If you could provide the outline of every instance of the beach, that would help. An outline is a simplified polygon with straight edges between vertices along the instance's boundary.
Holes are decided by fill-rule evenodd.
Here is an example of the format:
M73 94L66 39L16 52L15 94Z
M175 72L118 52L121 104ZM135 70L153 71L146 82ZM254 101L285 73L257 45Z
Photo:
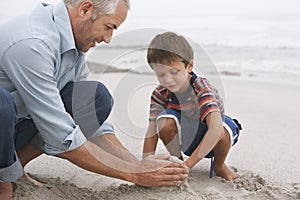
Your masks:
M241 177L233 181L226 181L216 175L209 179L209 160L205 159L200 162L192 169L188 178L189 187L168 187L148 188L139 186L123 181L91 173L77 167L67 161L57 158L44 155L29 163L25 170L38 180L45 183L44 187L37 187L26 181L22 180L18 181L14 199L49 199L53 200L72 199L126 199L130 200L141 199L251 199L300 199L300 171L299 146L298 142L300 138L299 107L300 96L299 92L300 86L279 82L264 82L260 80L245 79L229 75L220 75L220 79L223 86L225 110L228 115L236 117L242 122L243 128L239 141L231 150L226 161L227 165L239 173ZM117 136L126 147L139 158L141 158L143 131L147 123L149 99L144 97L149 96L154 85L153 80L153 75L121 72L100 74L92 72L89 79L103 82L109 89L114 97L115 103L110 119L115 126ZM138 80L134 83L148 82L148 84L132 86L121 84L127 80ZM124 118L120 113L120 107L126 107L128 117ZM120 89L130 89L129 96L124 98L123 93L119 93ZM157 153L165 153L164 147L160 143ZM120 117L126 122L122 124ZM130 127L125 126L130 122Z
M149 98L157 81L146 61L146 49L151 39L158 33L172 31L181 34L189 40L195 52L195 72L209 78L218 89L225 103L225 113L240 120L243 127L238 143L231 149L225 163L242 176L231 182L216 176L209 178L210 159L203 159L191 170L188 179L188 186L146 188L124 181L99 175L82 169L67 161L53 156L42 155L28 164L25 169L32 177L44 184L41 188L26 180L20 179L15 183L14 200L71 200L75 199L94 200L122 200L217 199L242 199L247 200L270 199L300 199L300 133L300 105L300 28L299 1L293 0L238 1L234 0L222 1L202 1L198 0L184 1L166 0L162 1L156 0L149 1L131 0L132 8L124 24L116 31L110 44L100 44L87 53L87 62L91 72L88 79L104 82L114 98L114 107L108 120L115 126L117 136L123 145L139 159L141 159L143 141L148 121ZM3 8L0 14L0 21L33 9L40 0L16 1L18 0L3 1ZM159 142L156 154L167 153L163 145ZM61 0L46 0L46 2L55 4Z

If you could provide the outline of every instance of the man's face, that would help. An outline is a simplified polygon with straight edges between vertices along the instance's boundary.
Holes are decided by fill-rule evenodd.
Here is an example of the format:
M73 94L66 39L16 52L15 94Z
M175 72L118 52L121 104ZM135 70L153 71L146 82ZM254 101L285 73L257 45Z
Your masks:
M110 42L114 30L117 29L126 18L128 10L123 0L118 3L115 14L111 15L107 15L97 16L96 20L92 20L92 13L86 17L81 18L73 27L73 31L75 39L76 46L79 51L87 52L90 48L103 41L106 43ZM95 12L92 6L86 13L91 12Z

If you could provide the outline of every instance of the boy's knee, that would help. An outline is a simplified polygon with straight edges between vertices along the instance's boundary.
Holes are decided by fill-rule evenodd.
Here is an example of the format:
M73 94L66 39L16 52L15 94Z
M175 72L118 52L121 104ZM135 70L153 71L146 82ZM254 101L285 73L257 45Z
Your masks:
M229 144L231 143L230 138L230 134L232 133L229 133L225 127L223 127L219 140L223 142L225 142Z
M165 138L166 137L170 139L171 139L178 133L178 129L175 120L171 118L162 118L157 121L157 123L158 131L161 138Z
M113 98L112 96L105 85L99 82L98 81L97 85L95 97L95 108L97 117L100 124L102 124L108 117L112 109L113 105Z
M0 88L0 113L1 127L5 128L10 127L15 125L17 120L17 115L12 95L7 91L3 89Z

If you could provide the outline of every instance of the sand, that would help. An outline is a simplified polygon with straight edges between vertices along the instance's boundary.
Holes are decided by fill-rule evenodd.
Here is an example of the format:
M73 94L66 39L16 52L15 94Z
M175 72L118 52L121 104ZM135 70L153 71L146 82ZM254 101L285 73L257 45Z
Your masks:
M231 150L226 163L241 175L239 179L232 181L226 181L216 175L209 179L209 160L204 159L192 169L188 179L188 187L168 187L148 188L139 186L126 182L88 172L75 166L67 161L57 158L44 155L29 163L25 170L40 181L45 183L44 187L37 187L26 181L18 180L15 195L15 199L29 200L38 199L64 200L69 199L126 199L130 200L141 199L157 200L164 199L267 199L300 199L300 161L299 156L300 126L298 113L300 112L299 104L300 100L299 85L291 85L274 82L266 82L254 80L247 80L234 76L222 76L221 80L224 86L225 104L226 111L229 115L238 117L243 124L244 129L237 145ZM146 98L151 90L150 84L136 89L131 94L130 99L123 98L116 92L125 75L132 80L140 79L147 80L149 75L118 73L110 73L103 75L91 74L90 79L103 81L109 88L115 98L115 106L111 119L116 124L117 136L125 146L139 158L142 150L142 137L144 133L137 131L129 134L121 129L127 128L120 123L116 114L120 108L119 101L123 101L122 106L127 103L131 120L136 124L142 124L135 130L142 130L147 121L147 112L148 99ZM162 144L157 153L165 152ZM134 115L130 114L130 108L134 109Z
M224 180L218 177L211 179L206 174L199 170L193 170L188 178L189 188L181 187L164 187L150 188L124 183L119 185L113 184L110 186L101 190L94 190L90 188L81 188L68 181L63 181L59 178L38 178L38 180L46 182L45 187L37 187L26 181L20 181L17 183L18 187L15 195L15 199L33 200L38 199L60 200L67 199L83 199L87 200L98 199L123 199L134 200L147 199L151 200L176 199L189 199L193 200L204 199L295 199L300 198L299 188L300 184L288 184L284 186L272 183L269 182L260 176L256 175L251 172L246 172L240 171L242 176L237 180L230 182Z

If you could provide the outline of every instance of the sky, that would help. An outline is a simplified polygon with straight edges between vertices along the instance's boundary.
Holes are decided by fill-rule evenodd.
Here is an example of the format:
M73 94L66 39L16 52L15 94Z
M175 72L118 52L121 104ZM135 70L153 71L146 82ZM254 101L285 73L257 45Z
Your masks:
M275 20L285 20L287 19L291 21L296 20L300 21L300 0L184 0L131 0L131 9L126 20L115 34L117 34L137 29L148 28L158 28L175 31L183 31L183 33L193 37L191 30L200 25L206 30L210 30L211 27L215 25L220 27L224 30L229 29L229 25L233 31L234 29L234 21L229 18L231 16L239 18L247 16L256 17L258 23L251 23L255 30L259 27L265 17L269 15L276 16ZM1 0L0 20L14 16L24 12L28 12L36 6L40 0ZM44 2L55 4L61 0L44 0ZM290 26L288 24L281 29L285 29ZM225 16L227 20L224 20Z
M181 14L190 15L224 15L251 14L261 14L276 13L285 14L300 13L300 0L209 0L160 0L131 0L132 8L129 16L162 16L166 15L171 16L177 16ZM1 6L0 17L3 18L12 16L24 12L28 11L35 7L39 0L1 0ZM48 2L54 4L60 1L58 0L44 0L44 2Z

